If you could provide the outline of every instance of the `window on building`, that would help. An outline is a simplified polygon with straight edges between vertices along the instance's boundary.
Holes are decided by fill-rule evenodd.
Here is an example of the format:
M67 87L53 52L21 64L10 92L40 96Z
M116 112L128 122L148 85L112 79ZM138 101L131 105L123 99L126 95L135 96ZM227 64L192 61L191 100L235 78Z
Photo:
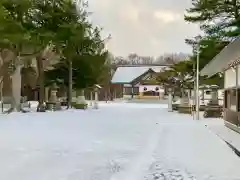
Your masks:
M240 89L230 89L232 90L228 90L224 91L224 108L230 108L231 110L240 112ZM237 94L238 92L238 96L237 98Z
M139 87L134 87L133 90L134 95L138 95L139 93Z
M132 95L133 92L134 95L138 95L139 93L139 88L137 87L132 87L134 88L130 87L126 87L124 88L125 90L125 95Z
M238 110L237 109L237 104L236 93L237 93L236 89L231 89L230 92L230 109L234 111Z

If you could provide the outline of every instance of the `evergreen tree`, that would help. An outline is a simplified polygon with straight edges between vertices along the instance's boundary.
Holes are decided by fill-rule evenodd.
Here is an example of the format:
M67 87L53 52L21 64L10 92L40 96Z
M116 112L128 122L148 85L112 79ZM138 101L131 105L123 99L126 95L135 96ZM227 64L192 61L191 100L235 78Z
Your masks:
M219 1L214 0L192 0L192 7L188 9L185 15L185 19L187 22L196 23L200 24L200 27L204 34L199 42L195 39L185 41L190 45L193 46L194 51L194 55L192 58L193 61L196 61L196 44L200 45L200 70L206 65L228 44L236 37L240 35L240 0L217 0ZM222 86L223 80L218 74L208 79L203 79L202 83L212 84L216 84Z
M240 33L240 1L238 0L192 0L192 7L188 9L187 8L187 12L185 16L185 20L189 22L196 23L201 23L200 27L203 32L209 36L217 37L223 40L231 40L231 37L235 37L239 35Z
M45 97L44 93L45 81L45 72L44 72L46 64L51 64L48 60L55 60L52 62L58 62L53 72L49 72L49 83L56 81L68 83L65 72L68 72L69 68L69 62L73 62L74 81L76 88L89 86L97 82L106 58L107 53L104 49L104 44L101 38L99 29L94 27L87 19L88 14L85 10L85 6L80 6L73 1L69 0L41 0L23 0L19 1L15 0L0 0L0 47L2 58L14 65L13 60L23 60L26 56L28 60L34 58L37 60L38 77L38 84L40 88L39 99L39 111L43 111L43 105ZM0 69L6 69L10 64L4 64ZM0 76L4 74L2 70ZM57 73L57 77L52 75Z

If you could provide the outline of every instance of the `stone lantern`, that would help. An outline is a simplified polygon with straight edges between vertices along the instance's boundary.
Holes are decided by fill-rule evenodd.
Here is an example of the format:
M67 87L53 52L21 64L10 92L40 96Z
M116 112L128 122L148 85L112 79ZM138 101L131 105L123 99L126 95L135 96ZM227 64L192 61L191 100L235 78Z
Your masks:
M190 90L188 89L182 89L182 98L180 100L180 104L178 108L178 111L179 113L190 114L192 113L192 111L190 103L189 96Z
M170 87L168 87L168 112L172 112L173 110L172 104L173 98L172 94L173 92L172 88Z
M216 117L214 118L221 117L222 117L222 107L219 105L218 100L218 91L219 87L216 85L212 85L210 86L211 92L211 98L209 102L205 108L204 115L205 118L211 118Z
M199 90L201 93L199 94L201 94L199 98L200 98L199 103L199 109L200 111L204 111L205 109L205 105L206 107L205 102L205 95L206 91L204 91L209 89L209 85L204 85L204 84L200 86L199 85ZM194 96L195 99L193 100L196 101L196 97ZM196 96L196 91L195 94Z
M50 88L50 93L49 102L54 103L56 103L58 99L57 100L57 95L58 87L55 82Z
M61 104L58 99L57 95L58 89L58 85L57 87L56 83L52 83L54 84L50 87L50 94L49 101L45 104L47 105L47 109L52 110L60 110L61 108Z
M98 95L99 91L102 87L98 85L94 85L94 102L93 107L94 109L98 109L99 108L98 105L98 99L99 101Z
M218 100L218 91L219 87L217 85L214 85L210 86L210 87L212 91L211 92L211 99L209 103L209 104L218 105L219 105Z
M93 106L93 95L94 89L92 90L91 88L90 95L90 101L89 105L92 106Z

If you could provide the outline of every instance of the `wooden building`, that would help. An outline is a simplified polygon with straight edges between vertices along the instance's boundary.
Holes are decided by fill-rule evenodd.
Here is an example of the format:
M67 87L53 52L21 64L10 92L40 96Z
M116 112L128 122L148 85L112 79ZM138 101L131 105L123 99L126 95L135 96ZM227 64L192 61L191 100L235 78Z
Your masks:
M162 98L162 97L164 93L164 87L162 87L155 82L157 81L154 82L157 73L165 69L168 66L158 66L154 65L154 66L129 65L127 66L119 66L114 74L111 82L112 86L112 91L114 98L134 99L157 99Z
M200 73L202 75L206 75L210 77L220 72L224 77L224 115L225 125L230 128L238 132L240 132L240 37L237 37L237 38L227 45L211 62L204 67Z

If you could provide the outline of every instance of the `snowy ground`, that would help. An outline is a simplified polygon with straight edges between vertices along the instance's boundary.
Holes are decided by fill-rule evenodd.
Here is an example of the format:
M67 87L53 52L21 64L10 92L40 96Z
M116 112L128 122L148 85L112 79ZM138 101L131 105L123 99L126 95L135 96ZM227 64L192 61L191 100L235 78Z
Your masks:
M210 132L211 131L221 138L223 140L227 142L232 146L235 148L240 152L240 134L232 130L224 125L224 120L222 119L206 119L201 121L209 128Z
M84 111L78 111L72 110L59 112L39 113L31 113L23 114L15 113L8 115L0 115L0 179L3 180L240 180L240 160L224 142L207 128L201 122L192 120L191 116L172 113L168 113L165 105L159 104L143 104L125 103L117 102L119 103L100 104L100 109L96 110L91 109Z

